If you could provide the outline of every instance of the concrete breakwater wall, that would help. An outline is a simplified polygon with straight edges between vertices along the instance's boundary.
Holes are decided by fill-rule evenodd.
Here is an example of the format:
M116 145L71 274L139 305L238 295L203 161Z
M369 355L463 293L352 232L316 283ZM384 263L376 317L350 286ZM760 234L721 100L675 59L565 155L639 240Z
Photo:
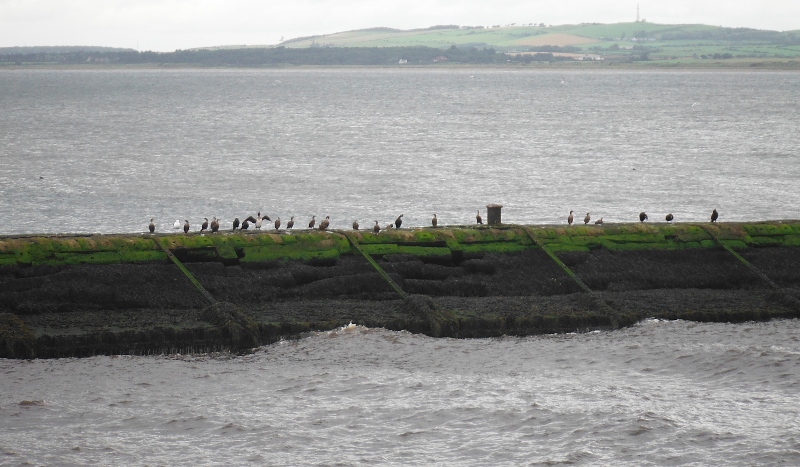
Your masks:
M739 321L791 317L800 315L800 221L710 224L632 224L593 226L538 226L460 227L389 230L376 235L369 232L316 231L191 234L0 237L0 357L50 357L124 353L180 352L222 349L242 350L307 332L328 330L352 323L450 337L482 337L607 329L630 325L645 317L678 318L706 321Z

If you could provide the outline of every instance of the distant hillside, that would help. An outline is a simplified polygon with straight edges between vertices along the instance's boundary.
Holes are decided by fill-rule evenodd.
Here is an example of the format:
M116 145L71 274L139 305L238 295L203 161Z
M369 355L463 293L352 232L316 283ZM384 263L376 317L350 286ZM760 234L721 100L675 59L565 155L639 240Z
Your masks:
M0 47L0 55L25 54L55 54L81 52L126 52L135 51L135 49L127 48L119 48L95 46L27 46L23 47Z
M271 48L276 46L270 45L219 45L221 46L201 47L192 48L184 49L189 51L210 50L226 50L249 49L258 49Z
M396 47L419 46L447 49L452 46L461 47L492 48L498 51L520 53L541 51L543 47L569 47L573 53L594 55L601 58L633 58L646 60L695 58L800 58L800 31L781 32L743 28L728 28L704 25L670 25L645 22L630 22L611 24L590 23L575 25L550 26L529 24L485 27L448 25L412 30L399 30L387 28L375 28L292 39L279 44L288 48L330 47Z
M164 65L218 67L346 66L446 66L450 65L534 66L567 65L582 66L588 62L600 65L675 67L757 67L788 69L800 69L800 31L774 31L701 25L668 25L643 22L549 26L532 24L483 27L439 25L423 29L403 30L382 27L325 35L295 38L276 46L233 45L210 47L164 53L102 47L22 47L0 48L0 66L63 65L77 66L130 65Z
M0 66L23 66L40 64L55 65L85 65L90 64L95 66L112 65L183 65L213 67L315 66L397 66L401 64L433 65L446 63L467 64L490 64L507 63L508 57L491 49L453 48L446 51L430 47L314 48L288 48L280 46L267 48L250 48L183 50L165 53L153 52L76 52L56 54L51 53L0 55ZM548 58L553 59L552 54Z

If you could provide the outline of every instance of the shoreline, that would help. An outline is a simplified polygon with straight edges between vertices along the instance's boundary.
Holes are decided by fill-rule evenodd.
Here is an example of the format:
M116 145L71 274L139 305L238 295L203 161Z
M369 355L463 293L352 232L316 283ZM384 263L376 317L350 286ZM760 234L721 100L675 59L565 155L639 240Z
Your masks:
M777 60L773 59L754 59L751 61L702 63L706 61L655 60L636 62L590 62L586 61L566 62L551 62L523 64L458 64L454 63L422 65L409 64L397 65L296 65L220 66L205 66L175 63L161 64L154 63L125 65L33 63L17 65L10 62L0 63L0 70L295 70L376 69L400 70L404 69L425 70L469 69L506 70L550 70L562 72L566 70L641 70L717 71L800 71L800 59Z

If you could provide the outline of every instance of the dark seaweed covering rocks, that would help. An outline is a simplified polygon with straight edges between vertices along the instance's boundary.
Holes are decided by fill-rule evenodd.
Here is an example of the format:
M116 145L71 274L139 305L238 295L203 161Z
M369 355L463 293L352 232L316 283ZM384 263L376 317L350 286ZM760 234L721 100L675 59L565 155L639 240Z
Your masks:
M410 297L402 300L361 256L349 255L315 261L275 261L237 265L200 261L185 265L218 302L211 306L172 264L163 262L136 264L6 267L0 275L1 356L23 358L125 353L185 352L227 349L239 351L309 332L334 329L349 323L449 337L486 337L620 328L647 317L732 322L800 316L798 273L791 259L798 249L790 247L750 248L745 253L748 260L782 287L775 291L725 251L717 248L670 250L611 251L602 249L557 254L595 292L583 294L574 282L538 248L508 253L473 253L448 256L374 255L378 263Z

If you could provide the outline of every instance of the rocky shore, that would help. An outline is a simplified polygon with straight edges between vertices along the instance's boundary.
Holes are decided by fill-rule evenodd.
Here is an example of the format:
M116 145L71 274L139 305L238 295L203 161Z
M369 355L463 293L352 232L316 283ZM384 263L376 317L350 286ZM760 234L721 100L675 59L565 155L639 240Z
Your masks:
M800 317L800 221L717 225L624 225L599 227L507 226L492 228L413 229L382 233L309 232L281 234L164 235L29 237L0 238L0 358L81 357L102 354L138 354L224 350L240 352L281 339L337 328L351 323L456 338L618 329L648 317L723 322ZM175 256L188 275L167 258L166 250ZM199 282L205 296L189 279Z

